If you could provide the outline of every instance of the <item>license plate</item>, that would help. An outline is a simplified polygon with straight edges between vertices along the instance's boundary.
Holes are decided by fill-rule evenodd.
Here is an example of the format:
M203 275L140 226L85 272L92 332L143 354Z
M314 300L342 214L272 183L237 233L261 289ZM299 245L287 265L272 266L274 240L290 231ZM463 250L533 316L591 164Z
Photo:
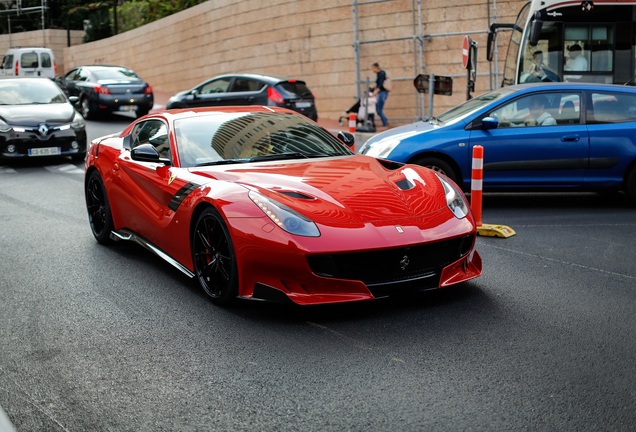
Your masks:
M311 102L296 102L295 106L297 107L295 108L307 108L311 106Z
M135 105L123 105L119 107L119 111L133 111L137 110L137 106Z
M51 156L60 155L61 151L60 147L49 147L45 148L30 148L28 151L29 156Z
M23 71L24 75L27 76L31 76L35 74L35 71Z

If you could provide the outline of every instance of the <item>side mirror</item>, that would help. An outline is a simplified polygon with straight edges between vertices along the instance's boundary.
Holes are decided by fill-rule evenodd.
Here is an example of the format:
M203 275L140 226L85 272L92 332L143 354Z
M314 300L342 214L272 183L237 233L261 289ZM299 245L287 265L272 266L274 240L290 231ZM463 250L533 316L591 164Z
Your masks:
M191 94L193 99L197 99L199 94L199 91L195 89L196 90L192 90L190 94Z
M69 96L68 98L70 103L74 105L76 105L79 101L79 97L77 96Z
M486 54L487 61L492 61L493 59L494 50L496 42L496 32L492 30L491 29L488 33L487 39Z
M529 44L534 47L537 45L540 38L543 23L541 19L541 12L537 11L533 20L530 25Z
M355 136L351 133L342 131L338 131L337 138L350 148L352 151L354 148L355 140Z
M481 121L483 129L488 130L495 129L497 128L499 123L497 118L491 117L485 117Z
M136 161L156 163L162 163L166 165L171 165L171 161L166 158L161 158L157 150L153 145L149 144L142 144L132 149L131 154L131 158Z

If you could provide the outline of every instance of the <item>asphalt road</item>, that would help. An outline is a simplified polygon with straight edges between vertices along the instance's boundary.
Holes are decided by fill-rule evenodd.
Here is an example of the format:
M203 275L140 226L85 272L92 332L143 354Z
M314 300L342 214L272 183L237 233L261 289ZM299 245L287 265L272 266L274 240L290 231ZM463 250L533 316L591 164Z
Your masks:
M133 243L104 248L92 238L84 207L82 166L68 161L34 161L0 168L0 406L18 431L630 431L636 423L636 209L628 207L621 194L485 195L484 222L511 226L518 234L508 239L480 237L477 244L484 261L484 276L462 286L403 299L324 307L300 308L246 302L226 309L213 305L192 281ZM122 129L127 119L113 119L88 124L92 137Z

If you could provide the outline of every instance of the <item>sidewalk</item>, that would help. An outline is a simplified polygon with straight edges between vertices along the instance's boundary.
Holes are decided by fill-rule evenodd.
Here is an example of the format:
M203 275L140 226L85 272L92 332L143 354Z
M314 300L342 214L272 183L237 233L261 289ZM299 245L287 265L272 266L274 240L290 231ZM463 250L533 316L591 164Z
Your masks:
M319 114L318 122L321 126L336 135L340 131L348 132L348 124L340 125L338 120L321 118ZM150 112L155 112L164 109L169 99L172 94L157 89L153 89L154 97L154 103L153 108ZM356 151L371 137L377 133L355 132L355 138L356 136L355 145Z

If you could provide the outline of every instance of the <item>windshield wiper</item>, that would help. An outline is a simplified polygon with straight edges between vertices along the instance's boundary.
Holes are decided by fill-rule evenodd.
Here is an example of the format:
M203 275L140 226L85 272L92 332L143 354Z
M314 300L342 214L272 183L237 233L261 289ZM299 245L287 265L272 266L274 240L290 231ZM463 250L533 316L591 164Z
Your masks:
M308 158L311 156L304 153L298 152L284 152L286 153L271 154L256 156L249 158L249 162L269 161L274 160L299 159L300 158Z
M237 158L233 159L226 159L222 160L212 161L196 164L195 167L210 166L218 165L235 164L245 163L250 162L250 158Z

